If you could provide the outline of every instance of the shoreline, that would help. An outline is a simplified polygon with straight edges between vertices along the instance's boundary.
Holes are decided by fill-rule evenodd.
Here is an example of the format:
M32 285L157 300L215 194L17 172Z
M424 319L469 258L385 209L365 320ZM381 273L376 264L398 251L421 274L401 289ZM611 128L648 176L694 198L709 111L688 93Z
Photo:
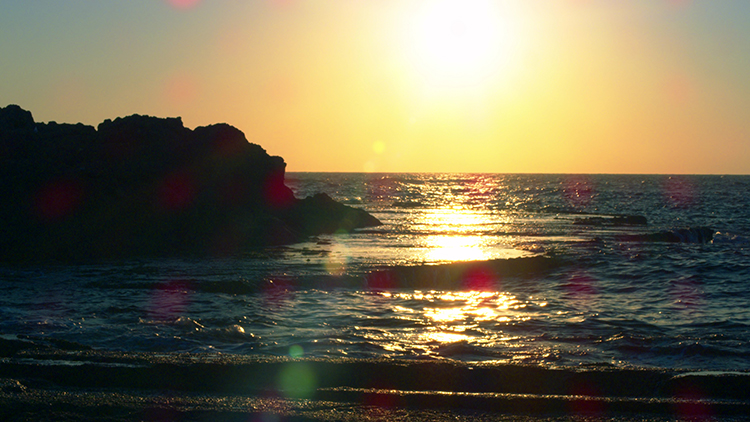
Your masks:
M588 421L608 420L615 421L671 421L677 419L727 421L743 420L748 411L747 404L679 400L620 400L567 397L456 396L450 397L434 392L346 391L341 394L328 394L317 399L291 399L269 396L222 395L214 394L181 394L173 392L86 390L31 390L27 388L21 393L0 392L0 414L6 421L56 421L65 420L88 421L164 421L168 420L191 421L245 421L252 420L327 421L419 420L424 421L483 421L496 420L519 421L558 421L578 418Z
M553 420L574 415L611 420L669 420L674 417L710 417L716 420L729 420L750 413L750 373L680 371L663 369L555 368L442 361L427 361L288 358L199 354L164 354L87 351L47 351L24 349L0 357L0 413L8 420L245 420L272 415L288 420L464 420Z

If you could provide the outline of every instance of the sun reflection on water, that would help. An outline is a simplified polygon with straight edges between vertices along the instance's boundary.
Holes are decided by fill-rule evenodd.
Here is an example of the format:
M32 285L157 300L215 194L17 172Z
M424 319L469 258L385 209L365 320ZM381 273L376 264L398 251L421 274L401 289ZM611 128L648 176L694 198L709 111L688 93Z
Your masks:
M460 302L462 306L446 308L436 307L424 307L425 317L434 322L450 322L471 320L475 322L492 321L497 321L507 317L502 316L500 311L511 309L523 309L525 305L512 296L496 292L476 291L467 291L463 292L442 292L438 294L433 293L427 294L442 302L447 301L456 302Z
M471 337L460 333L444 332L433 332L424 334L424 339L429 341L441 343L454 343L462 341L467 341L471 339Z
M501 243L497 234L501 231L499 227L508 223L507 218L484 211L469 210L460 208L444 208L427 210L415 219L414 225L430 233L424 236L421 245L421 257L423 262L439 262L476 261L510 257L514 251L509 245Z
M474 261L490 259L491 254L487 247L489 246L486 240L479 236L428 236L425 242L426 250L424 254L424 260L429 261Z
M516 258L538 255L540 251L531 249L520 241L518 236L508 233L518 216L507 214L503 211L484 209L473 209L463 205L453 207L446 204L438 208L409 208L378 216L384 223L374 237L371 232L363 235L356 231L348 234L324 235L285 250L290 259L299 259L311 265L318 264L320 268L329 274L340 276L352 270L379 265L388 266L421 264L428 265L473 261L485 261ZM472 290L476 286L465 286Z
M391 308L396 318L415 323L411 328L386 333L378 332L376 340L385 350L402 353L406 352L429 356L439 356L442 348L456 346L479 351L486 346L491 349L502 343L507 348L525 347L520 337L498 330L498 324L507 324L525 321L531 318L530 313L525 311L530 302L520 300L513 295L501 292L483 291L424 291L417 290L409 292L381 292L383 296L401 302ZM539 302L537 306L544 307L547 303Z

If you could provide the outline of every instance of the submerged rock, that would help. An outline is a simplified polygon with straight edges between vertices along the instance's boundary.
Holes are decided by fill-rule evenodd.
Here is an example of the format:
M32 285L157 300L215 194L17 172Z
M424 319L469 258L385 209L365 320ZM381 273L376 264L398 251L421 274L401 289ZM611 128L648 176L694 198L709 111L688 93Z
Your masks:
M136 115L104 121L96 128L80 124L35 123L30 112L12 105L0 110L0 193L5 198L0 214L4 224L0 228L0 258L8 260L31 259L92 259L150 255L196 254L201 255L219 255L239 253L255 247L296 242L312 235L378 225L379 221L364 211L337 203L325 195L299 200L284 183L286 165L281 157L270 156L261 146L249 142L241 131L227 124L216 124L191 130L184 127L180 118L164 118Z

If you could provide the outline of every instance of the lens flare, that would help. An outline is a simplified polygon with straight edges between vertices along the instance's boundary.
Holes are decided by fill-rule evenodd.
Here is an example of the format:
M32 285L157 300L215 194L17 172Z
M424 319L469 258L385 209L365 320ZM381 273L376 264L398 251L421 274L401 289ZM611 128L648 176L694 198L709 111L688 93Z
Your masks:
M35 198L35 207L37 214L47 221L58 221L71 216L82 204L84 197L84 191L80 183L75 180L58 180L50 183L41 189L37 194Z
M686 177L678 176L671 176L666 179L662 188L665 200L671 205L676 208L688 208L694 205L698 199L698 193L693 182Z
M323 265L325 269L329 274L336 275L341 275L345 272L349 258L349 252L347 247L340 243L336 243L333 247L330 254L329 254Z
M566 178L565 184L563 188L563 195L568 205L574 208L587 207L596 195L596 189L589 177L584 175L574 175Z
M303 348L298 345L294 345L289 348L289 356L293 358L298 358L303 356L304 352Z
M372 147L373 151L377 154L382 154L385 150L386 146L384 142L382 141L378 141L374 142Z
M193 74L182 72L171 75L164 83L163 90L163 96L169 105L177 107L183 107L184 105L193 103L197 100L200 89L200 84L198 79Z
M289 398L302 399L306 399L312 397L317 387L317 377L310 365L305 362L291 362L284 366L280 372L277 380L279 389Z
M171 7L177 10L188 10L194 8L199 4L201 0L166 0L167 4Z
M148 311L152 318L160 320L167 320L174 319L180 316L185 312L190 300L189 282L177 279L179 280L171 280L158 287L153 293Z
M160 209L173 212L186 209L191 205L197 194L195 184L192 177L186 172L175 172L164 177L161 181L157 189L157 201Z

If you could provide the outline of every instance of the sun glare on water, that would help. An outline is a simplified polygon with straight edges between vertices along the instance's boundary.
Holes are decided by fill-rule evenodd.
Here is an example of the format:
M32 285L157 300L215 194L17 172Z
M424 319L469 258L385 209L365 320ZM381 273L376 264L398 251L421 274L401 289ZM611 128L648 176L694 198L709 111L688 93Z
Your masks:
M432 262L463 261L472 261L489 259L491 254L485 242L481 236L446 236L440 235L429 237L426 242L428 247L425 254L425 260Z
M508 244L503 243L501 237L491 233L500 229L506 220L501 217L484 212L462 209L443 208L437 209L425 210L421 215L415 218L415 227L430 233L425 235L418 246L413 249L417 254L413 259L426 263L444 263L466 261L481 261L505 258L511 258L526 255L526 252L514 249Z
M512 295L500 292L460 291L416 291L410 292L392 292L383 294L395 300L405 300L409 306L396 306L392 309L400 318L419 322L422 329L409 329L400 333L376 331L372 333L372 340L382 345L385 350L400 352L412 352L427 355L435 355L440 347L454 343L469 343L477 347L495 347L500 343L514 347L522 346L518 337L500 333L486 333L482 327L510 321L523 321L529 318L526 308L528 304ZM545 307L546 303L539 303L539 307Z

